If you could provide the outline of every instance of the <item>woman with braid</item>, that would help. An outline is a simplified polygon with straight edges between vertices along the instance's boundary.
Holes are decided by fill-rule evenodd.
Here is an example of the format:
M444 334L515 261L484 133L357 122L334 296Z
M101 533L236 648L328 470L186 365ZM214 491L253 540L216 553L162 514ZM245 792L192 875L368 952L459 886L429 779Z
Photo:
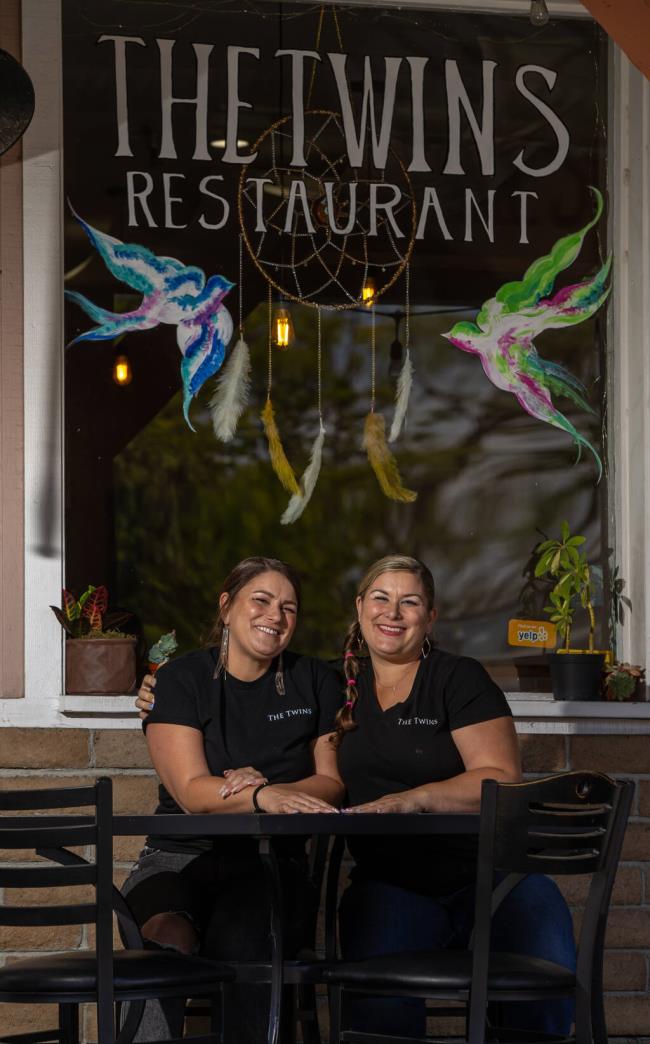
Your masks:
M373 564L359 584L356 602L357 616L344 642L345 704L337 716L338 767L347 790L347 814L478 811L483 778L517 782L521 772L517 738L506 698L477 661L434 649L429 636L436 617L433 576L418 559L393 554ZM402 951L467 946L472 928L478 838L458 835L427 838L350 837L348 843L355 865L340 907L340 937L344 958L354 960ZM541 874L525 878L508 896L493 919L492 945L496 950L533 955L574 968L575 951L570 913L555 883ZM354 1030L423 1038L425 1031L425 1003L415 998L352 998L344 1021ZM572 1020L572 1004L561 999L546 1002L502 1005L494 1020L502 1027L568 1035Z

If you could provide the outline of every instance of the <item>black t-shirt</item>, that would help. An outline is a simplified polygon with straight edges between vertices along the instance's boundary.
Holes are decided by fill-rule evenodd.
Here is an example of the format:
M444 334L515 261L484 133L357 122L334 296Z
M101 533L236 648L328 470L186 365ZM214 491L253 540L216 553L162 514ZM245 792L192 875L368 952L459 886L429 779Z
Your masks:
M228 673L220 672L215 676L219 650L210 647L173 659L156 673L155 707L143 724L166 723L186 726L202 731L207 764L213 776L222 776L225 770L251 765L274 783L296 782L314 773L311 746L318 737L333 731L335 716L342 702L341 679L331 667L316 659L287 652L283 654L285 696L278 695L275 682L276 660L262 677L252 682L238 680ZM213 839L203 838L174 839L155 836L147 840L152 846L177 851L196 851L213 847ZM157 814L182 812L165 787L160 784ZM232 851L234 839L229 837L228 846Z
M383 712L376 698L373 672L368 660L358 678L358 698L353 711L357 729L346 733L339 749L339 769L347 789L349 805L361 804L388 794L401 792L429 783L445 780L464 772L464 765L451 735L454 730L511 714L504 695L477 661L433 649L427 658L421 660L411 692L406 700ZM441 895L467 884L475 875L477 838L459 835L439 835L432 838L349 838L349 847L357 865L356 874L382 880L428 894Z

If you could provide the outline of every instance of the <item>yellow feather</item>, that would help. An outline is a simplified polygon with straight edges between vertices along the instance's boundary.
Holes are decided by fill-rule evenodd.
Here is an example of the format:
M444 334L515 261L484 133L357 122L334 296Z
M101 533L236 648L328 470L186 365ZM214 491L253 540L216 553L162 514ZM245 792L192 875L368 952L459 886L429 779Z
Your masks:
M403 502L411 502L416 499L417 493L403 487L395 459L388 447L386 440L384 417L380 414L370 413L366 416L364 428L363 446L383 492L388 498Z
M294 472L286 456L275 420L271 399L268 397L261 416L269 446L269 450L272 467L284 488L292 494L300 494L300 488Z

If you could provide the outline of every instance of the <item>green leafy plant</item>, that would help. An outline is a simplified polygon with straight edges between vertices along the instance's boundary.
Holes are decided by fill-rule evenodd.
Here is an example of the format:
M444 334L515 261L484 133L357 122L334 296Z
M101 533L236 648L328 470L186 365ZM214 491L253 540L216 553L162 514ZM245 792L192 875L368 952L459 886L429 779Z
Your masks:
M178 646L175 629L162 635L155 644L151 646L148 655L150 669L154 671L168 660L174 653Z
M568 652L575 611L578 605L587 612L589 620L588 650L593 653L596 622L592 599L590 568L586 556L580 549L585 542L585 537L571 534L568 523L563 521L560 539L546 540L538 545L535 552L537 559L534 572L535 577L554 580L554 585L549 594L549 603L543 608L558 629L559 636L564 639L564 649Z
M103 585L96 587L91 584L78 599L69 591L62 589L62 608L50 606L59 621L70 638L123 638L128 636L116 628L134 615L126 611L107 612L108 606L108 589Z
M637 695L639 688L645 681L645 669L639 666L621 662L605 666L605 695L608 700L617 701L626 701Z

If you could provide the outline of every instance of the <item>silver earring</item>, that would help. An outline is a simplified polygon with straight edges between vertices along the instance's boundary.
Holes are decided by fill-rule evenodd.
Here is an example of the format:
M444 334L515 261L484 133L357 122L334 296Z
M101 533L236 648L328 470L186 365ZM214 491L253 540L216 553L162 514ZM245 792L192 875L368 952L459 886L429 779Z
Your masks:
M427 634L424 640L422 646L421 652L422 658L426 659L431 651L432 647L432 644Z
M283 656L281 652L279 657L278 664L275 676L275 685L276 693L281 696L285 696L285 688L283 668Z
M227 669L228 647L229 643L229 627L225 624L223 627L222 634L219 658L219 669L225 672Z

